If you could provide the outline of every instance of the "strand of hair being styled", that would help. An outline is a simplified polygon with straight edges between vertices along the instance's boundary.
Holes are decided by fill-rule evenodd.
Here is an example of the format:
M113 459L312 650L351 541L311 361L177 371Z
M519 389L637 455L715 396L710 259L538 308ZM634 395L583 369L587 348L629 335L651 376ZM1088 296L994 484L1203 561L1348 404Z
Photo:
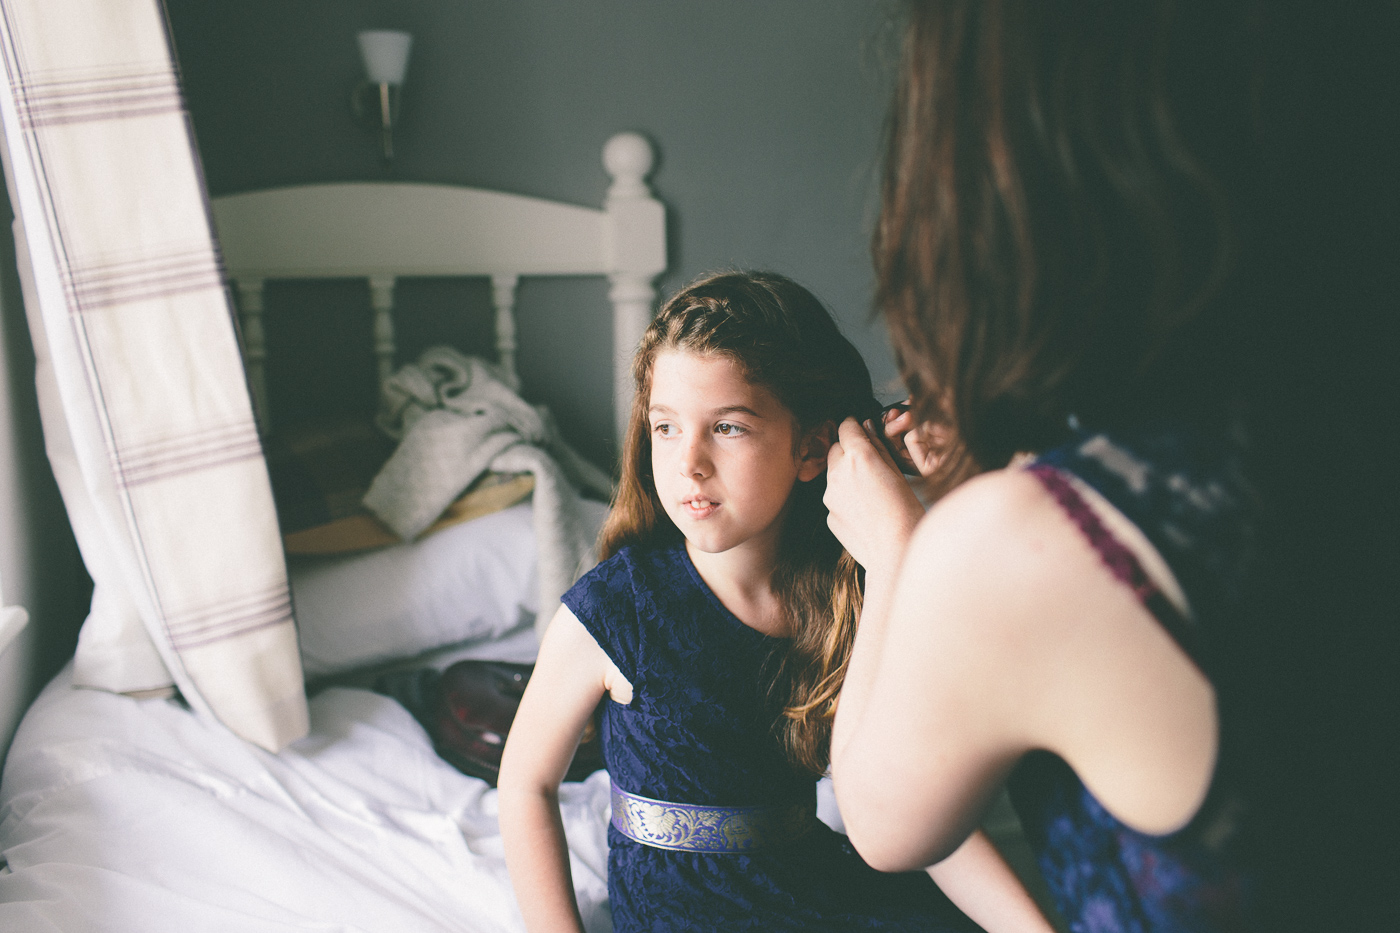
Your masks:
M877 407L864 361L813 294L790 280L770 273L723 273L695 282L672 297L648 328L634 359L635 396L625 439L618 492L599 537L598 554L603 561L626 545L663 546L681 538L657 499L651 469L651 442L648 413L652 369L657 355L667 350L726 356L736 361L750 380L767 388L795 415L799 438L826 430L833 439L836 425L847 416L869 417ZM861 608L861 571L826 525L825 474L793 488L780 543L771 587L786 612L792 637L788 651L774 659L770 695L779 710L777 732L790 761L819 774L826 769L832 720Z

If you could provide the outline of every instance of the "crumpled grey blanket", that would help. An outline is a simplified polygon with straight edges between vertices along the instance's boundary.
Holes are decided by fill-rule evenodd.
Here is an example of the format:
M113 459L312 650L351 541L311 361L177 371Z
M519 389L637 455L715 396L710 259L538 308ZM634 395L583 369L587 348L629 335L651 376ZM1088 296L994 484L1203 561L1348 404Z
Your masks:
M372 483L362 503L406 541L414 540L484 471L534 474L533 520L538 552L539 606L535 630L541 635L565 591L594 562L592 537L580 509L580 490L607 500L613 491L610 477L575 453L561 438L546 407L527 404L506 384L493 364L440 345L424 352L417 363L404 366L383 385L376 424L400 443Z

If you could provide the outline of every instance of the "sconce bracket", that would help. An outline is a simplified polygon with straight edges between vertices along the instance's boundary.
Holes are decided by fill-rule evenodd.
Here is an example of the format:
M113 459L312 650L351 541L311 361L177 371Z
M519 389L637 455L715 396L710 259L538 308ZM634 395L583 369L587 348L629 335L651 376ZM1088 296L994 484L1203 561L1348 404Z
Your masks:
M359 84L351 94L351 104L356 120L368 129L380 135L381 153L384 162L391 162L394 157L392 133L393 127L399 122L401 105L401 88L398 84L381 83L377 84L366 81Z

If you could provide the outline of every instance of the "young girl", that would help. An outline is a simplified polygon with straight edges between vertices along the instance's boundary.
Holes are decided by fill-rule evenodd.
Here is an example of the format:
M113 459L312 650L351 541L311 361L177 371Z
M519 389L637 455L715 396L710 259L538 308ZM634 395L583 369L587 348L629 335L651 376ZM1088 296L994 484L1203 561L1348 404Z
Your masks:
M814 784L826 767L831 720L862 601L855 566L828 530L821 501L827 452L840 419L876 409L866 366L817 299L799 285L777 275L733 273L702 280L674 296L648 330L634 362L637 391L624 451L622 486L600 540L602 563L567 593L543 640L537 666L510 733L500 775L500 817L510 871L529 930L581 930L557 803L557 788L591 713L603 697L602 746L614 790L608 885L616 930L974 930L924 872L886 876L866 866L840 836L815 819ZM1050 928L989 842L978 834L932 873L976 920L988 927L1046 931Z

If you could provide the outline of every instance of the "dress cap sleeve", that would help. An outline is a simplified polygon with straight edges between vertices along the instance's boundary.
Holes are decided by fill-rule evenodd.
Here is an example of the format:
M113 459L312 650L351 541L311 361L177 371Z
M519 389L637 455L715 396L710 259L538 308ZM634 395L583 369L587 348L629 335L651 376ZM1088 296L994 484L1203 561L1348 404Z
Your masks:
M630 548L625 548L606 561L597 565L577 581L562 597L562 601L575 615L624 676L636 686L638 671L639 630L638 596L636 590L637 568Z

